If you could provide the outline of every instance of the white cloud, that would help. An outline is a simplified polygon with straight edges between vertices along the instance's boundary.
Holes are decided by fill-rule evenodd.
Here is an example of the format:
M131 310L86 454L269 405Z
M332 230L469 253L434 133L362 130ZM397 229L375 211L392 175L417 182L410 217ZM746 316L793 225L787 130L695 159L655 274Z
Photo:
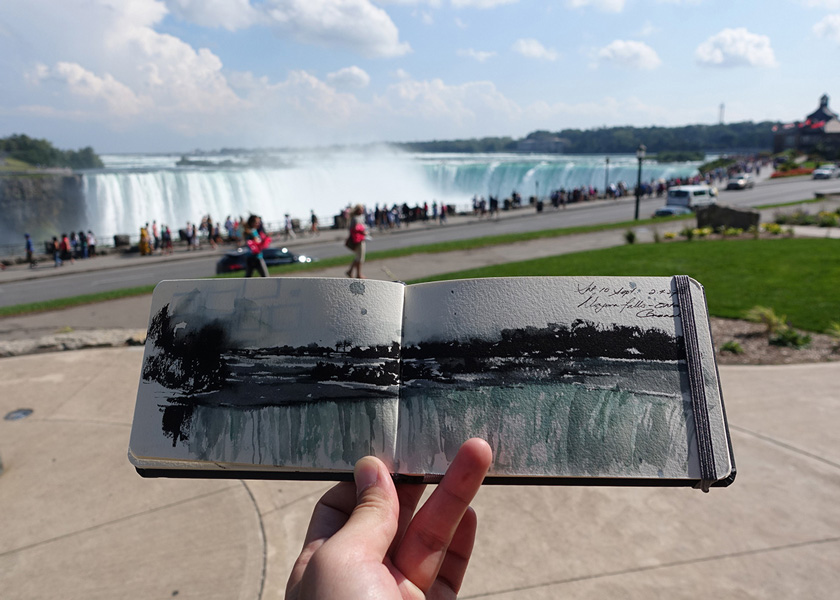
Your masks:
M458 17L455 17L454 21L456 26L461 29L466 29L468 26L463 20Z
M498 91L492 82L484 81L470 82L457 85L448 85L440 79L421 81L406 79L389 86L384 94L376 98L375 105L393 116L404 118L409 117L435 122L437 126L448 125L463 127L482 122L490 115L510 117L518 115L521 111L518 105Z
M291 35L299 41L327 46L343 46L370 57L390 57L404 55L411 50L410 45L399 41L399 33L396 26L385 11L373 5L367 0L268 0L262 7L272 26L282 33Z
M246 28L260 21L261 17L260 13L250 4L250 0L166 0L167 5L172 14L181 19L206 27L220 27L233 31Z
M452 5L457 8L471 8L486 9L493 8L500 5L516 3L519 0L451 0Z
M534 39L519 39L512 46L513 51L525 57L543 60L554 61L559 57L558 53L553 49L546 48L538 41Z
M408 6L415 5L427 4L432 7L436 8L441 6L443 0L374 0L376 4L385 5L404 5Z
M94 106L104 104L109 115L120 117L136 115L152 105L151 98L140 98L126 85L118 81L111 74L106 74L102 77L97 76L76 63L60 62L51 70L44 65L38 65L33 77L41 80L54 79L65 84L68 92L92 101Z
M479 62L484 62L489 59L496 56L496 52L490 51L479 51L471 48L469 49L461 49L457 50L457 55L463 57L471 58Z
M598 59L615 63L621 66L635 69L650 70L657 68L661 65L661 61L656 52L649 46L643 42L620 40L615 40L605 47L599 50L597 54Z
M656 33L660 31L660 28L653 25L650 21L646 21L638 32L637 35L640 37L647 37Z
M840 42L840 14L835 14L826 16L819 22L813 26L813 30L817 36L831 39L837 42Z
M410 51L409 44L400 42L398 29L385 11L366 0L266 0L252 4L252 0L165 0L174 16L204 27L222 27L232 31L259 25L269 26L281 35L287 35L305 43L345 47L366 56L379 57L401 56ZM399 4L416 4L420 2L408 1L391 2ZM427 2L432 6L438 6L439 0Z
M359 89L367 87L370 82L370 76L362 69L356 66L350 66L327 75L327 81L331 84L340 89L349 89L354 88Z
M738 66L773 67L777 65L769 37L749 32L746 28L737 28L733 29L724 29L701 44L695 51L695 58L699 64L707 66L734 67Z
M154 31L167 13L166 5L156 0L136 0L130 3L111 0L68 0L58 3L47 0L26 0L27 14L39 15L37 19L19 20L18 28L25 27L33 40L50 40L49 44L34 46L24 77L29 84L29 93L37 101L21 105L53 106L55 115L74 121L96 121L124 129L156 122L180 131L198 131L215 128L221 119L206 123L207 114L222 117L241 109L244 104L227 84L220 59L208 49L196 49L176 37ZM68 22L79 23L79 27L67 27Z
M567 6L570 8L582 8L591 6L604 12L609 12L618 13L623 11L626 0L567 0Z

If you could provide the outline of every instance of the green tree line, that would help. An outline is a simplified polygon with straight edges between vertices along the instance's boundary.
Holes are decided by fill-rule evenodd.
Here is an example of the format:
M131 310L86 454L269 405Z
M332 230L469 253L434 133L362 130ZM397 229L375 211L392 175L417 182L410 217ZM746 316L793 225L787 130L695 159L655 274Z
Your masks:
M87 147L77 150L62 150L55 147L47 140L31 138L25 135L16 134L6 138L0 138L0 157L9 157L23 162L34 167L65 167L75 169L100 168L104 166L101 160L91 147Z
M772 126L778 123L766 121L757 123L750 122L710 125L690 125L675 127L637 127L623 126L585 130L569 129L554 131L541 130L530 133L524 140L536 140L560 138L563 142L563 152L570 154L613 153L634 153L640 144L644 144L649 154L668 152L699 152L770 151L773 146ZM394 145L409 151L420 152L503 152L516 151L519 140L508 137L487 137L479 139L398 143Z

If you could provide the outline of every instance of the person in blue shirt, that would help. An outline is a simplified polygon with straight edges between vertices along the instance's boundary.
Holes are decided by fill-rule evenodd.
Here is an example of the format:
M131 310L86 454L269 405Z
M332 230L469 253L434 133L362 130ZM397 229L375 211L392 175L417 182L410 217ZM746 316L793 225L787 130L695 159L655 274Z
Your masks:
M29 268L37 268L37 262L34 257L34 246L31 237L29 233L25 233L25 241L26 259L29 264Z

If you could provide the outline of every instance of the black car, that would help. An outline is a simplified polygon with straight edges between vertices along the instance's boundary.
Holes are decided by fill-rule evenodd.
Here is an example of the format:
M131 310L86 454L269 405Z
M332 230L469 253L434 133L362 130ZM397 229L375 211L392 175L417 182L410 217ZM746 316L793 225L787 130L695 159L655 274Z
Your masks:
M684 206L672 205L665 205L665 206L658 208L655 212L653 216L656 217L670 216L683 215L691 215L693 211L689 208Z
M247 247L240 247L235 250L227 252L217 263L216 268L216 273L219 274L229 273L246 269L247 259L252 253ZM267 248L263 250L263 257L267 266L269 267L277 265L299 263L309 263L316 259L303 255L298 255L288 251L285 247L283 248Z

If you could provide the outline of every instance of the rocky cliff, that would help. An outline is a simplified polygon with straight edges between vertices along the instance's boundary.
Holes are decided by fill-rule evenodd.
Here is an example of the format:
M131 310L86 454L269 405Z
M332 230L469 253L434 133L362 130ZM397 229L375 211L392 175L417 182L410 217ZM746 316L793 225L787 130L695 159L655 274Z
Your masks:
M86 230L85 206L82 176L68 173L56 174L39 173L31 174L0 175L0 246L23 244L23 233L29 232L37 244L63 232Z

